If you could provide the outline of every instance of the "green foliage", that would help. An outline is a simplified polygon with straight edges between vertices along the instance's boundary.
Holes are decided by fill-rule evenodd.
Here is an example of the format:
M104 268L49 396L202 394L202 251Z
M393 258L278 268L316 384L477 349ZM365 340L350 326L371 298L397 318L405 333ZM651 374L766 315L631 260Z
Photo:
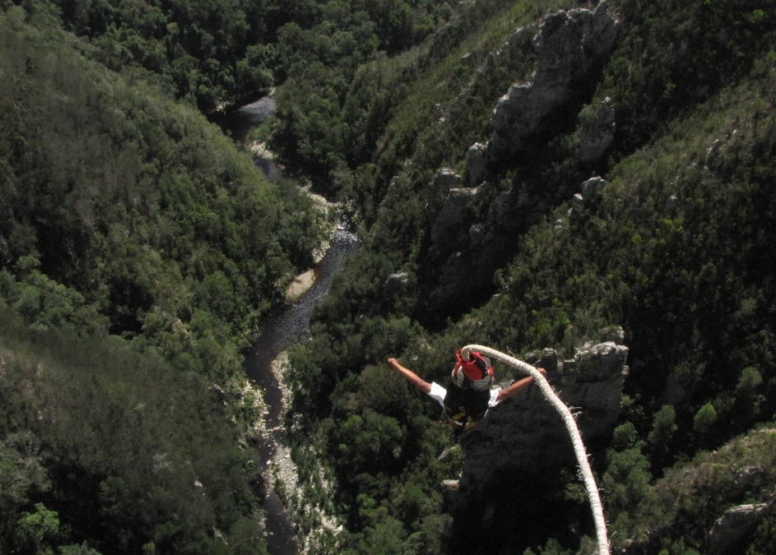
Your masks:
M763 379L759 369L752 367L745 367L742 372L736 387L736 395L743 405L751 407L752 411L756 414L760 405L763 400L762 396L756 393L763 383Z
M308 265L322 237L322 217L307 198L285 184L268 185L246 155L192 109L173 102L135 71L119 76L82 56L101 57L97 49L58 29L54 5L42 2L0 11L0 72L10 77L0 82L0 196L0 388L3 405L0 417L1 551L5 553L136 553L141 552L263 553L263 544L252 459L237 448L246 425L257 419L237 392L243 379L239 347L269 309L282 303L281 288L299 267ZM112 24L125 16L114 3L62 4L66 17L78 17L79 31L101 30L95 9L105 7L105 34L93 39L103 53L127 54L110 41L137 41L125 26ZM133 61L148 53L150 43L137 42ZM204 378L221 385L209 390ZM152 9L145 14L156 19L160 10ZM127 344L108 333L133 340Z
M536 551L530 548L524 551L522 555L564 555L572 553L572 551L563 548L558 541L554 539L549 539L547 544L541 547Z
M401 430L397 422L372 411L366 411L363 417L359 415L353 415L343 422L333 439L337 444L338 457L350 471L357 474L362 472L373 475L390 470L392 463L398 459L401 453Z
M260 95L313 59L321 59L324 63L350 68L369 58L379 49L392 54L413 46L430 32L446 10L445 5L429 2L338 0L316 3L303 0L299 2L206 0L177 0L169 2L84 2L47 0L43 2L22 2L31 19L56 18L69 31L88 40L91 45L90 56L112 70L141 73L161 83L179 97L195 103L204 111L211 112L224 102L233 103Z
M199 366L202 373L215 377L231 374L237 366L234 337L254 329L258 319L282 300L278 286L309 260L322 235L321 217L303 195L276 189L265 182L247 156L235 150L229 140L190 109L175 104L141 82L127 81L81 58L65 45L53 45L54 38L64 36L53 29L38 34L18 20L18 14L3 19L5 46L0 62L4 72L15 77L3 81L3 130L0 134L0 156L5 169L3 217L0 226L0 264L5 267L3 296L40 329L65 325L89 332L107 331L138 339L138 345L155 345L182 367Z
M54 339L61 332L102 338L109 332L132 339L133 356L111 339L76 340L65 363L42 363L20 342L1 351L3 401L0 471L3 540L14 536L30 550L69 552L171 551L252 552L258 534L241 455L212 437L235 438L223 421L236 416L235 407L214 408L205 398L202 375L220 383L239 372L238 338L281 301L279 288L320 242L318 216L289 187L267 185L246 157L194 112L164 99L167 90L208 110L281 84L270 142L289 171L311 181L316 189L344 200L361 225L362 246L315 312L312 338L291 353L295 419L305 433L294 455L303 460L319 456L338 487L327 494L308 460L305 493L343 516L340 552L453 553L450 516L438 483L461 472L461 456L439 459L450 443L445 431L431 423L434 407L383 368L386 355L404 356L424 378L442 377L454 348L473 340L518 352L552 346L567 354L611 324L623 325L630 352L627 404L601 467L608 516L621 542L648 553L702 553L707 532L724 505L754 501L773 484L767 431L724 444L776 413L773 311L774 115L773 1L611 2L621 24L617 51L585 85L578 107L558 116L568 128L537 141L530 160L507 160L469 212L487 222L501 193L526 198L527 226L495 228L508 239L476 302L429 310L428 291L443 283L439 261L455 252L466 257L467 229L459 230L441 254L431 249L429 184L443 165L465 174L467 148L488 138L491 109L512 83L530 80L536 64L529 49L504 54L503 46L518 26L534 32L541 14L580 3L483 1L463 3L400 0L104 2L2 2L0 117L0 307L23 314L33 333L52 334L45 353L69 352ZM529 500L509 499L511 511L541 501L538 514L562 497L564 525L531 537L532 552L561 553L585 533L586 518L569 508L579 497L574 487L557 484ZM618 128L611 152L592 169L578 162L579 129L592 123L594 107L607 95L614 103ZM566 201L592 171L609 183L597 197L571 206ZM750 555L768 552L774 530L772 510L747 540ZM137 370L173 397L145 399L131 377ZM746 466L764 468L742 492L736 485ZM75 499L76 514L96 515L74 522L62 501ZM82 354L92 349L116 368ZM711 463L697 451L716 448ZM169 477L168 463L185 470ZM104 441L124 434L127 444ZM132 458L136 451L164 456Z
M45 554L54 553L51 546L57 543L60 525L57 513L47 509L43 503L35 503L34 513L25 513L17 522L16 538L15 542L20 550Z
M714 523L729 508L748 503L758 503L765 499L763 485L772 483L775 470L771 454L774 440L774 430L770 425L755 429L711 453L701 453L693 459L668 471L665 477L655 482L640 503L625 507L617 518L617 525L627 523L632 529L628 536L631 550L636 553L654 553L664 551L668 553L708 552L707 537ZM770 513L761 520L755 534L742 538L741 551L753 554L768 553L765 541L773 541L772 517ZM612 535L615 550L622 540L614 540Z
M293 22L280 29L280 50L289 53L284 62L290 77L278 94L278 112L273 131L272 146L289 166L309 177L318 189L330 195L357 199L361 216L370 220L402 158L416 156L425 168L460 159L468 146L482 134L493 105L519 73L527 76L532 69L532 59L509 59L492 62L492 54L515 29L504 22L526 21L563 2L514 3L495 0L456 7L456 15L421 47L387 57L417 44L446 13L445 4L390 2L354 2L368 13L333 8L340 3L330 2L322 12L326 20L308 30ZM449 106L448 122L440 131L434 120ZM366 164L374 164L379 174L370 173L367 179L359 179ZM348 173L358 179L357 186L349 186ZM468 48L476 48L476 56L469 56Z
M670 453L672 445L671 441L678 428L676 424L676 412L673 406L669 405L663 405L659 411L654 415L652 428L647 437L652 452L653 464L654 468L662 468L667 465L665 458Z
M601 480L601 486L605 492L604 501L611 520L611 530L630 537L633 531L628 528L628 520L623 516L645 503L652 477L649 470L649 462L641 452L640 448L636 446L620 451L609 452L607 469Z
M736 82L748 73L758 55L770 50L768 35L773 31L774 4L770 2L723 0L711 2L679 2L668 0L644 4L638 0L623 0L615 3L622 16L623 29L620 46L609 63L604 87L605 93L617 99L618 123L619 148L625 153L648 141L653 133L663 128L665 123L682 114L688 107L706 99L727 84Z
M67 327L89 333L98 333L106 329L108 324L107 318L99 312L99 306L97 302L89 304L81 293L54 281L36 269L29 271L22 270L23 279L18 282L6 271L0 272L0 291L9 304L32 323L32 330L44 332L48 330Z
M0 544L4 553L57 553L62 545L73 553L136 553L152 540L158 549L211 554L220 540L208 536L206 530L219 530L222 536L259 539L258 506L252 492L253 464L248 455L238 449L238 429L227 421L228 413L203 379L190 372L179 372L156 356L136 354L128 343L118 339L86 340L52 327L42 334L30 330L20 317L4 307L0 332L0 393L5 401L0 412L0 481L4 485L0 500L4 516L0 532ZM235 553L262 553L260 543L247 550L244 538ZM242 519L246 521L238 529L232 527Z
M717 412L712 403L709 402L703 405L698 411L693 418L693 429L702 436L704 436L711 432L718 418Z
M746 551L746 555L764 555L772 548L773 542L776 537L776 519L774 519L774 512L772 506L766 513L761 521L752 535L752 540Z
M51 490L51 483L41 452L40 442L36 436L27 430L3 435L0 446L0 510L4 516L0 529L0 546L9 551L11 546L17 543L33 551L33 546L27 545L35 540L34 518L29 511L33 510L33 501ZM8 363L3 356L1 369L6 373ZM39 503L41 511L47 511L43 505ZM26 526L21 526L22 520L26 522ZM45 538L40 538L39 545Z
M426 292L443 282L429 250L428 185L440 167L465 168L465 150L475 141L487 140L489 112L512 81L529 78L533 59L507 59L503 68L486 60L514 29L515 23L529 25L537 13L522 4L482 3L434 34L422 49L362 65L346 94L335 78L321 88L328 102L317 109L333 126L319 125L314 133L294 135L286 147L319 136L322 150L304 144L336 192L356 199L363 225L361 250L343 271L343 278L316 312L313 337L297 378L325 393L316 404L306 399L306 414L325 419L325 433L334 439L346 422L352 435L366 434L365 407L404 423L433 408L411 393L403 404L377 368L387 354L402 356L427 380L445 375L451 351L470 340L519 352L550 346L569 354L612 324L622 324L630 350L627 419L615 430L603 474L606 511L619 537L651 542L641 523L657 517L669 495L652 485L676 462L692 457L700 448L715 448L773 414L772 389L774 332L767 308L774 305L771 268L776 267L767 238L774 227L772 181L774 175L773 56L766 53L773 33L760 24L770 16L759 4L740 11L729 1L710 6L669 2L617 2L612 11L621 17L621 38L589 106L610 95L618 113L615 151L595 169L608 181L606 188L580 205L565 202L591 171L578 165L574 132L548 140L528 163L510 162L491 189L483 188L480 220L494 216L485 210L499 192L523 195L539 204L530 229L513 230L513 246L497 273L496 295L479 307L444 307L441 320L428 320ZM369 526L364 512L353 509L358 491L368 491L374 508L384 506L395 473L406 482L416 465L429 464L425 454L409 444L391 472L353 479L342 465L339 497L346 505L351 531ZM435 335L419 326L401 342L402 352L371 348L372 328L396 313L440 330ZM376 136L354 143L355 158L326 159L325 152L342 139L340 122L368 122L376 109L387 119ZM404 271L413 286L400 304L387 302L383 287L389 274ZM699 524L692 540L668 539L650 552L702 551ZM390 514L395 517L417 509L408 490ZM278 123L302 130L289 102ZM401 91L407 100L396 103L390 92L370 91L370 82ZM369 397L366 381L381 384L385 391ZM339 454L332 440L328 452L335 469ZM465 256L466 236L450 248ZM406 428L408 444L417 440L412 427ZM589 122L592 113L583 113L574 123Z

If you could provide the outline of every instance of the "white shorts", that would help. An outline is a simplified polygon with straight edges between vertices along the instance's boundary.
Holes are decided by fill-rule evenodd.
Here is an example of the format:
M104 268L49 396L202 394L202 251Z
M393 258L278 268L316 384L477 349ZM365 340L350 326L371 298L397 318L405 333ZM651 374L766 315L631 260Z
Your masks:
M431 398L435 400L444 408L444 402L447 392L446 388L443 387L435 382L432 382L431 389L428 394ZM490 390L489 407L495 407L499 402L497 399L500 388L494 388Z
M444 400L447 393L446 389L435 382L432 382L430 391L428 394L431 398L435 400L444 408Z

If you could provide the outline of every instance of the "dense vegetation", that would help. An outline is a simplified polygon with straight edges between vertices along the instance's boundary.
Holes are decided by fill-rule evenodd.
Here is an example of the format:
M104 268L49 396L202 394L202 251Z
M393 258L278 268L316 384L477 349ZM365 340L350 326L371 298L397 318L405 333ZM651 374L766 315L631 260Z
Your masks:
M33 331L5 306L0 313L0 393L3 399L0 450L0 550L4 553L59 553L93 555L100 553L263 553L260 511L253 488L257 478L256 461L239 447L239 428L228 423L235 415L195 372L174 369L159 356L139 355L121 341L79 338L73 332Z
M123 0L54 0L42 8L26 1L16 1L29 9L44 10L59 18L66 29L89 40L96 47L91 56L113 70L132 68L143 71L177 96L195 102L203 111L211 111L223 103L230 104L262 94L290 74L302 76L311 58L353 69L380 50L392 55L414 44L433 29L437 20L449 10L447 3L428 0L386 1L347 0L324 2L309 0L179 0L130 2Z
M610 3L621 21L620 40L575 123L546 138L529 162L503 167L499 188L566 192L564 198L534 214L536 224L514 243L510 261L494 271L493 299L461 317L460 307L447 307L448 321L429 317L428 293L438 282L429 258L428 182L445 166L465 171L465 152L474 141L487 141L489 114L510 83L530 74L531 60L514 60L509 70L487 63L488 53L500 47L519 23L535 30L537 13L559 7L553 3L478 2L467 7L414 52L362 66L340 105L339 118L349 130L360 129L361 121L382 122L382 131L357 134L364 147L337 151L337 161L315 166L317 179L332 193L355 199L363 225L363 246L316 315L314 341L293 353L298 409L318 432L316 448L328 457L351 535L344 541L353 552L459 552L459 547L559 553L589 549L579 537L590 525L573 492L539 474L530 478L543 486L522 498L501 500L491 511L547 515L548 523L532 521L531 527L545 530L545 537L526 530L475 529L455 520L484 518L454 508L439 489L441 480L456 475L458 462L436 460L447 444L443 433L428 423L436 414L433 405L412 394L381 364L386 356L402 354L423 377L443 379L454 348L474 340L520 353L551 346L567 355L608 325L619 324L626 330L631 366L622 418L605 460L597 461L616 547L635 553L703 553L711 526L729 505L768 498L748 490L726 496L724 483L682 493L685 506L657 536L638 536L664 508L663 474L691 473L696 454L722 445L774 416L773 252L769 245L774 235L774 100L773 4L766 2L622 2ZM586 112L607 96L615 101L618 131L608 155L591 168L575 157ZM774 519L770 512L739 552L766 553ZM605 177L608 186L581 206L569 198L591 173ZM385 295L386 277L403 271L407 285L400 295ZM290 117L280 106L278 129L282 138ZM741 461L760 456L741 447ZM460 537L459 528L480 536ZM354 120L352 105L363 109Z
M502 53L516 26L537 33L543 16L558 9L593 6L591 2L488 0L458 3L424 0L241 1L0 1L0 312L0 495L3 553L262 552L252 455L238 445L253 414L241 394L239 343L281 299L279 290L320 241L316 214L292 186L266 184L245 155L192 108L208 112L278 87L270 144L289 171L352 211L362 243L314 316L312 340L292 352L293 422L302 429L294 446L308 500L337 515L345 529L318 547L321 552L425 553L495 552L555 555L591 551L589 518L572 471L523 474L501 484L506 493L518 482L527 484L520 498L494 496L491 511L531 520L490 519L503 529L464 525L485 518L458 505L438 484L459 474L465 453L452 446L432 404L409 390L383 363L386 356L401 356L424 377L442 380L454 349L473 340L521 354L550 347L566 356L609 325L624 327L631 370L619 424L595 461L615 548L625 553L697 554L707 551L709 529L730 506L771 500L774 481L772 423L776 409L774 252L776 160L776 4L773 0L609 1L621 25L616 50L580 87L580 96L535 142L529 155L502 163L491 178L493 191L470 215L481 222L495 194L518 191L539 200L495 266L484 268L488 284L464 305L433 307L428 298L441 279L432 248L429 184L442 166L466 174L468 147L489 138L491 111L512 83L530 79L536 62L527 49L522 55ZM590 164L576 156L585 124L605 96L616 106L616 136L605 156ZM771 506L735 550L760 555L773 549L776 515ZM590 175L602 175L607 186L578 203L570 198ZM311 512L297 517L303 533L320 526ZM388 275L403 275L399 289L386 290Z
M38 3L28 12L14 5L0 13L0 169L0 310L0 361L3 529L0 550L5 553L84 552L263 552L253 455L236 442L258 415L243 396L242 348L264 315L282 303L282 285L311 261L311 252L322 240L322 221L307 198L288 185L267 183L250 158L190 106L179 104L133 72L119 75L88 59L95 48L62 30L46 3Z

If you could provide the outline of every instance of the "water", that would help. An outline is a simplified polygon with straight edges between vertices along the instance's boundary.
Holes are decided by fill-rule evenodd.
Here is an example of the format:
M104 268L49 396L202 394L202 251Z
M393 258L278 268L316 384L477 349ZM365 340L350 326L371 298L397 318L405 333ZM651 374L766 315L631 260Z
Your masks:
M224 131L229 136L239 143L245 143L250 130L259 125L274 114L275 108L275 101L273 97L269 96L265 96L251 103L223 113L215 113L210 116L210 120L218 124Z
M273 96L265 96L253 102L225 112L216 112L209 116L210 121L220 126L225 134L244 147L246 147L250 131L260 125L274 114L276 105ZM276 181L281 175L281 171L270 157L254 155L254 164L272 181Z
M265 321L258 334L252 350L245 359L246 374L263 390L268 410L263 427L265 431L259 439L257 447L262 461L269 461L275 453L278 444L285 444L287 437L282 426L286 407L283 406L282 392L271 369L271 365L278 355L295 343L310 338L310 318L316 303L326 295L334 278L351 252L357 247L357 237L344 229L338 229L333 236L330 247L319 265L315 269L315 281L312 287L294 303L289 305L283 312ZM269 551L272 555L295 555L300 551L292 523L282 502L273 490L271 472L265 463L263 470L267 539Z
M266 320L261 327L254 343L256 347L246 359L246 369L248 376L266 391L265 398L270 407L270 413L267 418L267 427L274 428L282 424L282 416L279 406L282 400L281 392L270 369L273 361L292 344L310 338L310 319L315 304L325 296L329 289L332 281L349 255L357 247L357 237L343 228L338 228L333 237L330 246L321 262L315 269L315 281L311 288L295 302L291 304L281 313Z
M263 479L263 507L266 517L265 524L268 548L271 555L298 555L299 547L292 522L282 501L274 491L271 471L268 464L276 452L277 445L286 445L287 437L282 425L286 409L283 405L282 392L271 369L273 361L293 344L310 337L310 320L315 304L326 295L333 279L350 253L357 245L356 237L341 227L334 234L329 249L315 270L315 282L309 290L281 313L265 321L261 327L254 343L255 347L247 354L244 364L248 377L261 388L268 411L263 424L264 431L257 441ZM262 123L275 112L275 100L269 96L231 111L211 116L211 120L221 126L225 133L239 143L245 145L250 130ZM253 162L272 180L278 178L280 172L271 159L256 157Z

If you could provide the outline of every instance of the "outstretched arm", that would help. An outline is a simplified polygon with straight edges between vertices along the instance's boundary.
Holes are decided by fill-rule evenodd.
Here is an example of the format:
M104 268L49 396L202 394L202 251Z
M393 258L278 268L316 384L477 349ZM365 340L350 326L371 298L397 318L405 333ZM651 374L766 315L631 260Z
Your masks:
M514 382L507 388L499 390L496 401L500 402L527 388L534 382L534 378L530 376ZM546 372L544 368L537 367L537 370L544 375Z
M390 365L396 370L411 384L424 393L428 394L431 390L431 384L421 378L411 370L400 364L396 358L388 358L387 360Z

